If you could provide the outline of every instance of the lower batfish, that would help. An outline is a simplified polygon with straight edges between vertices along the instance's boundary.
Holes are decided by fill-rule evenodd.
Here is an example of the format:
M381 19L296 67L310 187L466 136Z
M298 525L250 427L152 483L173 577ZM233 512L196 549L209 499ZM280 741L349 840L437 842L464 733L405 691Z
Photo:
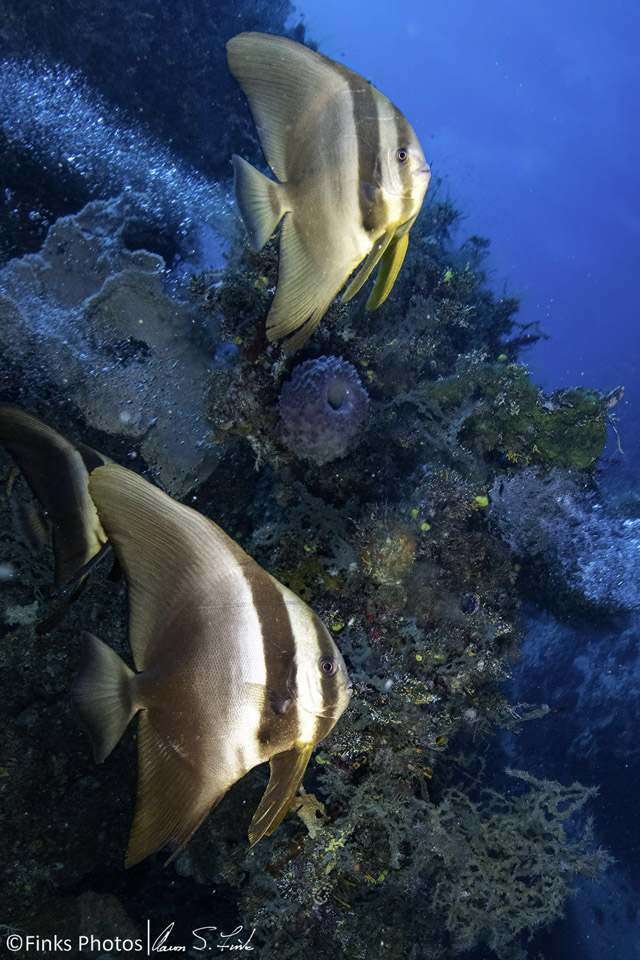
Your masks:
M0 441L12 453L53 525L57 581L76 574L108 541L116 553L129 584L130 638L135 670L126 665L113 650L92 634L84 634L81 666L73 688L73 700L88 729L97 762L103 761L115 747L131 719L138 713L138 782L136 812L125 862L129 867L170 843L176 855L232 785L255 766L269 760L271 769L269 784L250 824L249 839L252 844L278 827L297 792L314 746L329 733L349 702L351 687L343 659L326 627L304 602L266 572L215 524L187 506L181 505L133 472L109 462L100 453L74 443L26 412L0 405Z

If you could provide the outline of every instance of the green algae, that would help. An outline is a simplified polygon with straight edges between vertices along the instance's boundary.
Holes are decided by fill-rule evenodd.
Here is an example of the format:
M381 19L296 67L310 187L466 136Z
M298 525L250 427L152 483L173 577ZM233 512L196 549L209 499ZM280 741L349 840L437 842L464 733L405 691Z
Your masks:
M558 391L548 398L532 382L528 371L524 365L496 363L465 359L458 363L456 375L423 385L424 401L436 404L449 417L461 410L463 419L457 435L461 443L483 455L502 454L515 463L585 468L591 467L601 455L606 443L607 397L596 390L580 387Z

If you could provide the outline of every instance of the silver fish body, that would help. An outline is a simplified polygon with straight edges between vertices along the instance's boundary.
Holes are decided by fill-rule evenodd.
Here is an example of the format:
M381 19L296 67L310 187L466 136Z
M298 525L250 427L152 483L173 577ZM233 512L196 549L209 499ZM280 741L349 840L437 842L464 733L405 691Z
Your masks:
M254 250L259 250L284 216L281 235L278 285L266 324L269 340L286 338L285 349L296 349L307 340L352 272L361 265L343 297L350 300L380 263L376 285L366 305L370 310L380 305L390 292L407 250L408 233L420 210L431 174L417 136L402 113L382 94L359 75L328 58L286 38L257 33L243 33L227 43L228 64L249 102L264 154L279 183L266 178L240 157L233 156L237 201Z
M108 646L89 634L85 635L83 662L73 690L74 702L87 725L98 762L112 751L132 717L140 710L138 733L138 788L135 818L125 863L129 867L170 843L179 851L234 782L259 763L271 761L269 785L250 825L251 843L272 832L285 815L299 787L313 747L327 735L349 702L351 690L344 661L326 628L306 604L266 572L217 526L190 508L176 502L132 472L111 464L94 470L89 479L89 494L128 579L130 594L130 640L136 671L132 671Z

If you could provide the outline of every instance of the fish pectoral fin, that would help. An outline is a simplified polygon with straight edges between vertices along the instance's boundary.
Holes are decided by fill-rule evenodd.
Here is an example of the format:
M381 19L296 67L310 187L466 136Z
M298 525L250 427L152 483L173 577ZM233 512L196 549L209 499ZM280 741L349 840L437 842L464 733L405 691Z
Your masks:
M243 687L245 698L251 702L261 712L267 704L274 715L282 715L286 713L292 705L293 701L290 695L270 688L258 683L244 682Z
M131 867L170 843L177 845L167 863L177 856L210 812L223 797L230 784L222 786L218 789L204 781L190 761L147 711L143 710L140 715L138 730L138 779L135 815L125 859L125 867Z
M85 632L83 636L82 656L79 671L72 687L72 702L88 730L96 762L101 762L112 752L138 708L134 704L131 687L135 674L109 646L92 634Z
M374 287L366 303L366 310L374 310L382 304L389 294L395 282L396 278L404 260L408 244L409 230L399 236L396 234L388 246L381 261L380 266Z
M260 250L274 232L279 222L287 209L285 188L264 175L241 157L233 155L232 160L234 175L236 200L244 223L248 233L252 250L256 252Z
M367 280L384 254L393 238L393 231L386 231L374 244L371 250L362 263L358 271L353 279L349 284L342 297L343 301L348 302L356 295Z
M313 253L311 240L296 221L295 210L285 216L281 231L278 285L268 317L266 330L268 339L272 341L288 337L282 348L288 351L294 351L304 344L318 325L336 295L348 277L350 269L342 263L319 263Z
M271 774L267 788L249 826L249 839L252 846L264 836L271 834L286 815L297 793L315 744L300 744L289 750L274 756L270 761Z

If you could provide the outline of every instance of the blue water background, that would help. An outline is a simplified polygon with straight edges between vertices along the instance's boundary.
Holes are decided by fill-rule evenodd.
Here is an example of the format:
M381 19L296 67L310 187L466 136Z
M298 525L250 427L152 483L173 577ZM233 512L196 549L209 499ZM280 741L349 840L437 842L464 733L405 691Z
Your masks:
M475 234L490 238L492 286L522 297L520 321L537 323L551 338L523 354L538 381L548 388L589 384L607 390L624 382L627 396L619 410L626 461L621 471L630 482L639 469L640 403L636 382L639 363L640 253L640 69L639 64L640 6L629 0L612 0L607 4L574 0L541 0L533 4L504 0L393 0L302 0L297 5L322 52L344 62L368 78L404 111L420 138L435 177L444 177L451 197L465 215L460 238Z

